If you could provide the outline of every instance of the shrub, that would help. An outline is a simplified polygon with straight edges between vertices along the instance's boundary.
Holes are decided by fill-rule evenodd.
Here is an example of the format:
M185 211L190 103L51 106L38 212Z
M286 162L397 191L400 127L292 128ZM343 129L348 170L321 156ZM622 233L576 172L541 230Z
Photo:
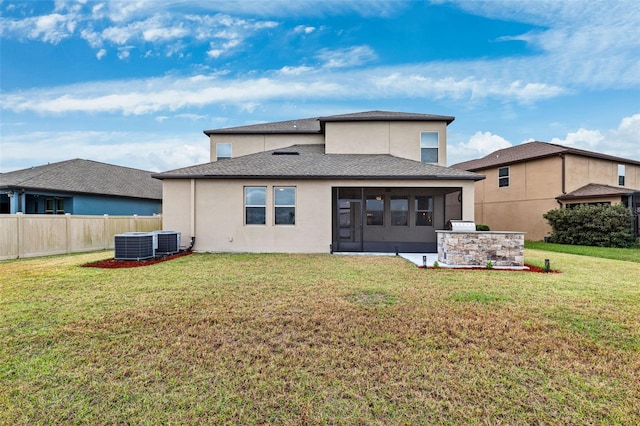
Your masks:
M555 209L547 212L542 216L548 221L552 228L552 233L549 241L553 243L604 247L633 247L635 243L633 228L634 219L630 210L619 203L618 205L584 205L569 209Z
M490 227L488 225L482 224L476 224L476 231L490 231Z

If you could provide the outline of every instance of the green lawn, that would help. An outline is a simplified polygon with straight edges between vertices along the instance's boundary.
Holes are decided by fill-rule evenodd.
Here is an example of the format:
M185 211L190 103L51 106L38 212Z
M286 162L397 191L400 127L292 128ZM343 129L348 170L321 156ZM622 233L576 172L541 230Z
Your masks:
M527 263L542 264L547 257L561 274L420 269L401 258L327 255L286 255L196 254L141 268L113 269L80 268L80 264L113 256L108 252L0 262L0 424L199 424L482 424L639 424L640 411L640 263L526 249Z
M586 256L628 261L640 263L640 248L612 248L558 244L539 242L527 242L525 244L525 248L556 252L567 253Z

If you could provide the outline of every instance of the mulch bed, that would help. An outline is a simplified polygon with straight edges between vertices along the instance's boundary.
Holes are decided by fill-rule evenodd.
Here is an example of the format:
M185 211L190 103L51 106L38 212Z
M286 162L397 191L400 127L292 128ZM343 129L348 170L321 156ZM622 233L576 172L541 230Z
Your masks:
M484 267L444 268L445 267L438 268L430 267L424 268L420 265L419 268L424 269L437 269L446 270L467 271L483 270L484 271L491 270L495 271L516 272L522 272L545 273L560 273L560 271L551 269L548 272L543 268L533 265L524 263L524 266L530 269L520 269L498 268L493 268L491 269Z
M158 258L137 261L135 260L123 260L109 259L88 263L80 266L84 267L88 267L112 269L125 268L129 268L147 266L163 262L188 255L189 255L193 252L189 251L165 256Z

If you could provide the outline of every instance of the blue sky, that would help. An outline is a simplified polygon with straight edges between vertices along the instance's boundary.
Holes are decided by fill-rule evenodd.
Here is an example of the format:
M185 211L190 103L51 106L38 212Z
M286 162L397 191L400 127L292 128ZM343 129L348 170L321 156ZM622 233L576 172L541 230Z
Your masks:
M495 150L535 139L640 160L640 2L632 1L365 1L162 1L0 1L0 171L4 172L74 158L81 158L154 171L163 171L209 161L209 144L202 130L249 124L373 110L401 111L456 116L448 130L448 164L477 158Z

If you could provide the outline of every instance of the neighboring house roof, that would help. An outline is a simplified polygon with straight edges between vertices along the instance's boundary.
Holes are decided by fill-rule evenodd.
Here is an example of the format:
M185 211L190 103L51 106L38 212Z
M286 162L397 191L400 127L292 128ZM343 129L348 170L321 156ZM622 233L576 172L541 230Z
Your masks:
M329 179L416 179L439 180L482 180L484 176L478 174L401 158L386 154L325 154L324 145L317 145L297 145L189 167L152 175L157 179L175 178L206 178L215 179L264 178Z
M635 190L606 185L590 183L572 192L556 197L556 199L561 200L607 197L616 196L625 196L633 194Z
M74 159L0 174L0 188L7 189L22 189L34 191L45 191L79 193L162 200L162 184L151 177L152 172L80 159Z
M633 164L640 165L640 161L631 160L599 153L543 142L535 141L495 151L482 158L455 164L450 167L463 170L475 171L538 159L565 154L571 154L614 161L624 164Z
M323 132L325 122L370 121L445 121L448 125L455 120L456 117L427 114L381 111L372 111L348 114L283 121L279 122L265 123L203 131L208 136L215 134L289 134L294 133L301 134L319 134Z

